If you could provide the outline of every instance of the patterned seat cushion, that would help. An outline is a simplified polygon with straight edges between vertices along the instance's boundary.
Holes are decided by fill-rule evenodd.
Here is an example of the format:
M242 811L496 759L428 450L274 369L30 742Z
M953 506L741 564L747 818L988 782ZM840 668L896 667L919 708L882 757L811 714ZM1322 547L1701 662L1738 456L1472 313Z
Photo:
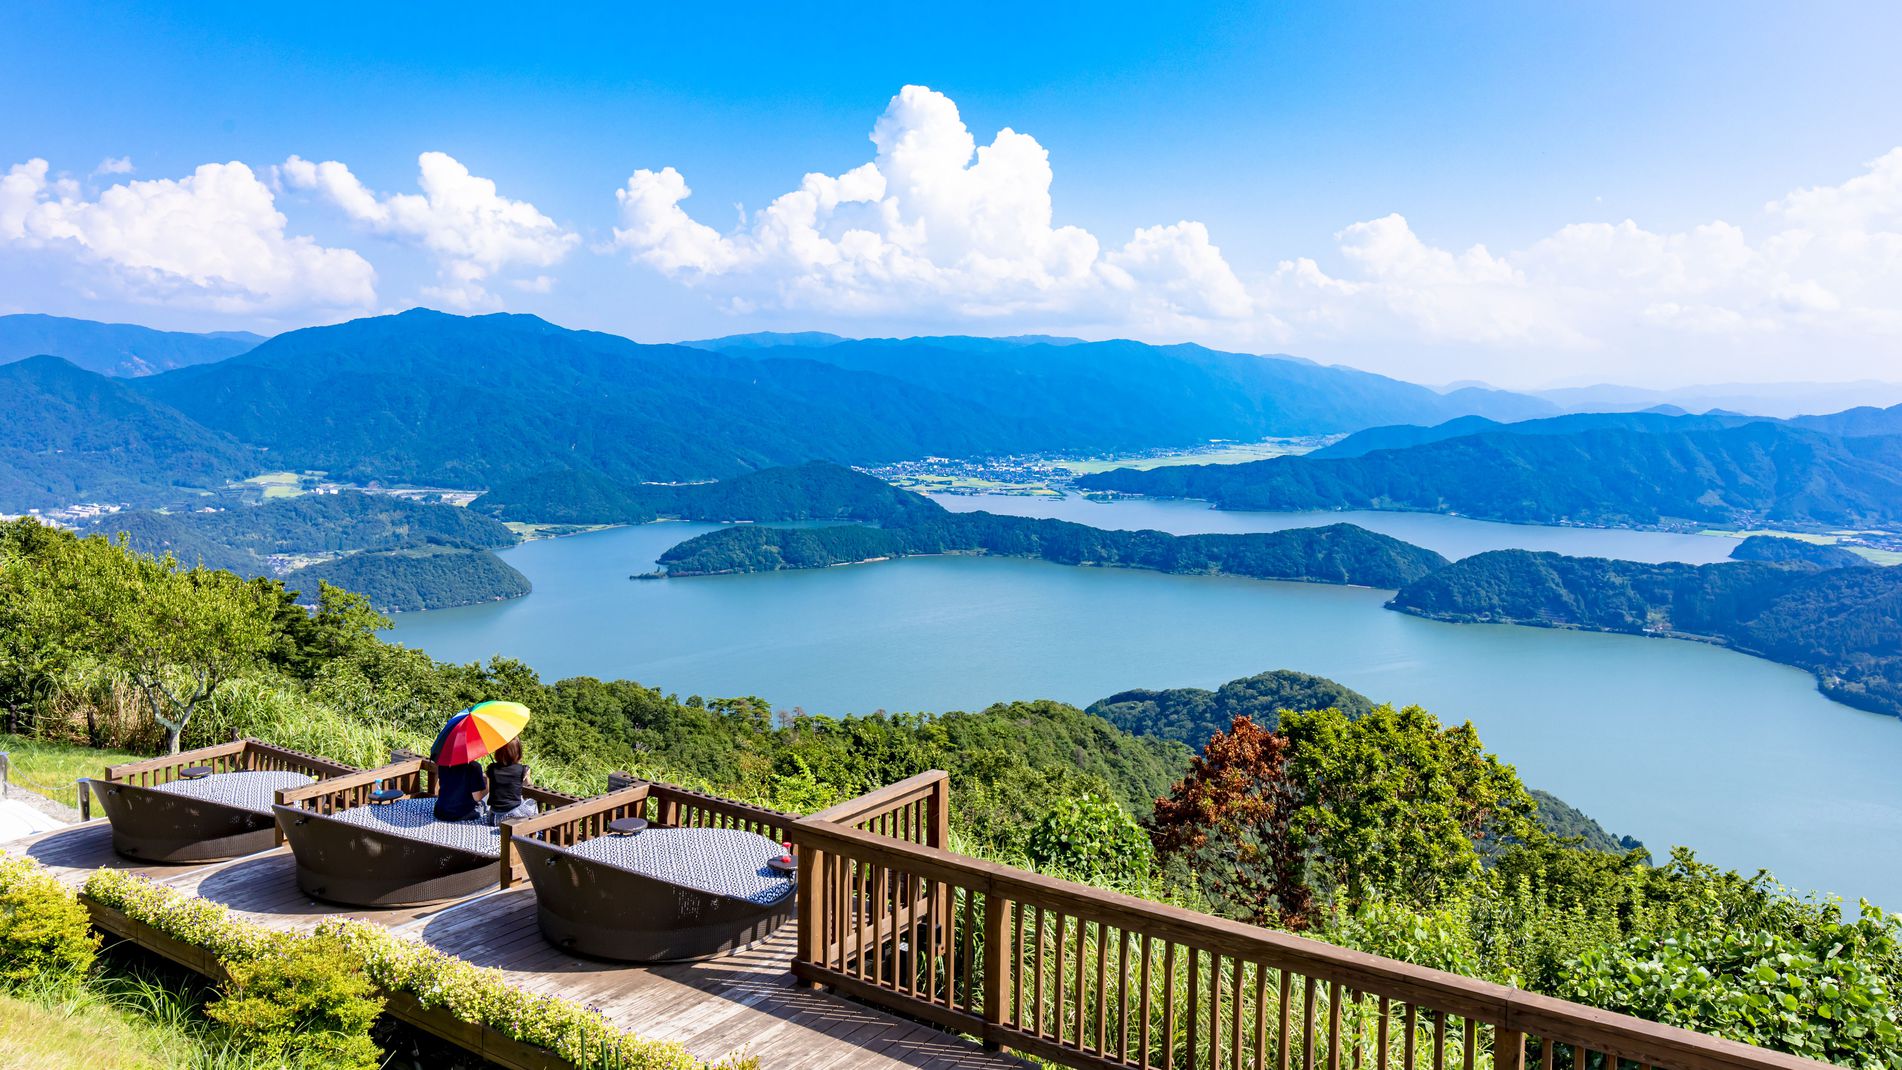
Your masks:
M194 779L183 779L152 786L155 790L208 801L269 816L278 790L304 786L315 782L309 775L286 771L256 771L214 774Z
M411 797L385 804L360 807L338 812L329 816L344 822L490 857L499 857L500 829L476 821L444 822L434 817L434 797Z
M609 835L579 843L569 849L573 854L706 893L766 905L777 903L792 895L793 879L766 866L768 859L784 853L780 845L755 833L732 829L652 828L637 835Z

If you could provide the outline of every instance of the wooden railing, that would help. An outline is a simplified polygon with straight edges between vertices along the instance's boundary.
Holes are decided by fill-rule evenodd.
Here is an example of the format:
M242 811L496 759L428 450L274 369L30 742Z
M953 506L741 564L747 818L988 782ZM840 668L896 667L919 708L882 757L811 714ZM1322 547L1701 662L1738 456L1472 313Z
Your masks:
M856 826L863 813L845 806L796 822L790 830L799 862L799 944L792 970L799 978L943 1027L1078 1070L1424 1070L1522 1070L1532 1064L1548 1070L1788 1070L1823 1067L1821 1063L998 865ZM834 812L856 819L851 824L830 820Z
M182 769L207 766L215 773L262 771L287 771L307 774L319 780L357 772L351 766L247 738L149 759L105 767L102 780L148 787L177 780Z
M278 803L326 815L369 805L371 792L387 789L399 790L409 795L429 795L434 793L433 763L411 756L380 767L319 781L303 787L279 790L275 795Z
M740 803L665 783L640 781L617 774L609 784L624 782L628 785L598 796L572 801L523 820L504 823L502 841L503 887L511 886L521 866L514 859L513 840L531 837L563 848L608 834L608 824L625 817L644 817L657 827L730 828L753 832L782 843L786 838L786 828L797 818L793 815Z
M948 846L948 773L934 769L834 806L813 815L810 819L854 828L888 838L942 848Z

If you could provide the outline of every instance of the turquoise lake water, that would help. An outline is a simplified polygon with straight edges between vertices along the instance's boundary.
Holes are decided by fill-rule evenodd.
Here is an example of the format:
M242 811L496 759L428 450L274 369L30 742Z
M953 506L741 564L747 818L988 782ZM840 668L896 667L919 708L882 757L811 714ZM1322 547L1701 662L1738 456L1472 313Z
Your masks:
M1660 856L1671 843L1693 845L1705 859L1748 870L1766 866L1793 886L1902 905L1902 720L1854 710L1821 697L1807 673L1711 646L1675 640L1428 621L1382 609L1390 591L1076 567L1007 559L923 558L817 571L633 582L668 547L713 525L664 523L524 544L502 554L534 582L534 594L511 602L398 616L391 637L452 661L510 654L548 677L626 677L684 695L759 695L780 708L826 713L977 708L998 700L1047 697L1081 705L1129 687L1207 686L1275 667L1322 673L1383 701L1422 704L1445 720L1472 719L1490 749L1516 765L1527 783L1557 793L1617 833L1640 837ZM1414 514L1262 514L1214 512L1193 503L963 498L947 506L1058 516L1106 527L1152 527L1182 532L1263 530L1349 520L1455 556L1510 545L1649 560L1719 561L1733 544L1721 537L1526 527Z

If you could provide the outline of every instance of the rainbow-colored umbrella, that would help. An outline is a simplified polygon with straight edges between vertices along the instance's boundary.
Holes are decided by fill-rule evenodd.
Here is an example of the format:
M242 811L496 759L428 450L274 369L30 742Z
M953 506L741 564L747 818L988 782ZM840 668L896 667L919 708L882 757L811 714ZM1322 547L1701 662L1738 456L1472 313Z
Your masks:
M439 765L456 765L479 760L519 735L530 715L529 708L519 703L504 701L485 701L452 716L440 733L430 751L431 759Z

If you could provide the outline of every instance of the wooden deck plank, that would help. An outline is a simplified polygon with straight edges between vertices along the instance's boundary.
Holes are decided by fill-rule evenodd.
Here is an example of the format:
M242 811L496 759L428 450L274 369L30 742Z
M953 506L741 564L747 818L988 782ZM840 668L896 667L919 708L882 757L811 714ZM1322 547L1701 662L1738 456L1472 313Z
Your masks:
M121 858L112 850L108 823L98 820L0 846L0 851L31 856L66 884L77 887L94 869L124 869L230 908L246 919L276 929L305 930L326 919L355 917L476 964L499 969L511 985L598 1008L610 1022L636 1035L680 1042L696 1057L711 1061L750 1051L767 1070L1024 1070L1025 1062L986 1050L966 1040L829 993L795 986L789 970L796 943L796 926L789 925L759 944L724 958L698 963L638 966L584 959L547 943L539 932L532 889L527 884L421 908L366 910L315 901L296 886L294 861L287 847L210 865L158 866Z

